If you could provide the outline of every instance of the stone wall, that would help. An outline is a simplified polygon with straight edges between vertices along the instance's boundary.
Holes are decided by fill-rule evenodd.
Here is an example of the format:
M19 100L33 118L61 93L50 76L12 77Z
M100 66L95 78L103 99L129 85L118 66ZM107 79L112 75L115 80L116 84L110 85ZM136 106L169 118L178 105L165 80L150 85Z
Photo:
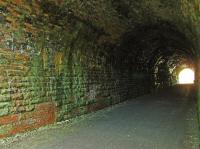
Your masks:
M142 72L136 72L125 65L123 65L123 61L119 61L112 58L108 51L112 49L104 44L103 45L101 37L104 33L98 28L74 16L67 10L64 11L51 3L46 4L40 1L6 0L0 0L0 73L0 138L41 127L45 125L72 118L79 115L95 111L137 96L145 94L149 91L148 79L148 75ZM119 58L123 60L127 58Z

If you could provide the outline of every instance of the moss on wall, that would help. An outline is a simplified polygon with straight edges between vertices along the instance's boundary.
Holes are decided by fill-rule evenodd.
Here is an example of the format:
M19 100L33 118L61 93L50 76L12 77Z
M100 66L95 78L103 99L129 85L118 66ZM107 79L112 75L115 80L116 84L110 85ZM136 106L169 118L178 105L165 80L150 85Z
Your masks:
M0 2L0 68L1 72L0 77L0 125L3 125L0 129L0 137L3 137L43 126L44 125L71 118L75 116L100 109L146 93L150 90L151 81L149 76L152 60L155 53L164 54L158 50L164 42L166 46L162 49L187 49L186 53L198 54L200 32L198 27L199 25L199 1L179 0L175 2L171 0L164 1L158 0L142 0L138 1L126 0L115 1L111 0L89 0L85 1L79 0L49 0L43 1L5 0Z
M45 1L40 2L32 1L8 1L0 1L1 6L0 23L1 27L0 31L1 35L0 54L1 58L0 67L2 69L0 77L1 82L0 89L0 125L3 125L0 129L0 138L40 127L58 121L69 119L76 116L97 110L122 101L148 92L148 88L139 85L146 79L146 76L138 78L132 76L128 73L127 68L121 61L117 62L117 60L113 61L112 56L109 52L113 46L113 41L117 36L110 40L109 44L103 44L104 38L108 33L100 26L108 23L112 17L105 22L100 23L99 20L95 23L85 19L79 12L71 12L76 3L65 2L59 3L56 1ZM125 29L122 27L114 27L114 32L118 33ZM120 23L116 20L117 22L113 21L113 25ZM108 10L111 4L105 5ZM113 64L121 66L117 69Z

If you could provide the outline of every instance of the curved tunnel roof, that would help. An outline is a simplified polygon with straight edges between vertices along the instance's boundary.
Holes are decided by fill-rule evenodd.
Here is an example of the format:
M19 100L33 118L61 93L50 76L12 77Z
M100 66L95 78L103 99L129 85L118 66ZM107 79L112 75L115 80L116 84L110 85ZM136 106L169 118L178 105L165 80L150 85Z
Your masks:
M173 28L184 34L187 39L190 40L194 47L199 43L196 42L199 34L198 30L198 26L200 22L199 13L200 9L199 0L192 0L194 1L186 0L168 0L164 1L160 0L133 0L117 0L119 1L111 0L89 0L85 1L77 0L69 0L65 1L61 0L57 1L57 5L63 8L63 15L72 15L90 23L93 26L105 32L103 39L112 42L116 42L126 33L135 30L139 27L144 26L151 26L155 24L162 24L159 22L167 22L173 25Z
M191 0L176 0L178 1L170 0L165 1L157 0L134 0L136 1L128 0L117 0L119 1L111 0L89 0L85 1L77 0L70 0L50 1L46 2L41 2L43 7L44 12L52 13L58 19L57 23L63 23L66 17L77 18L86 23L91 27L95 28L99 32L98 41L101 45L113 45L115 51L111 51L116 55L121 52L126 56L130 57L139 63L152 67L162 56L168 57L176 55L178 54L180 60L186 57L190 59L198 55L200 33L198 25L200 24L200 17L198 16L200 9L199 0L189 1ZM123 49L124 52L120 51Z
M178 1L170 0L165 1L159 0L117 0L89 0L85 1L79 0L60 0L58 1L52 0L40 2L44 12L50 14L50 20L55 22L58 24L67 24L71 19L75 18L81 21L91 28L93 28L97 33L97 37L96 41L102 46L108 47L110 48L104 48L106 53L113 56L117 61L120 54L120 60L134 65L140 69L152 68L159 63L166 61L170 67L175 67L172 65L178 65L187 62L191 63L199 54L198 48L200 47L200 33L199 29L200 19L199 15L200 9L199 0L176 0Z

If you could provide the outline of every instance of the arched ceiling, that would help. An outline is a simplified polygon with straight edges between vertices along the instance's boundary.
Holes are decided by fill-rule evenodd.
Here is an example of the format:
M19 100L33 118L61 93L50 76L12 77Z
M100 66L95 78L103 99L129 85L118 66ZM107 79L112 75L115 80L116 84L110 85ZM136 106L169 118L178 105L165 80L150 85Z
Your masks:
M97 31L99 33L97 41L101 46L104 45L111 47L107 49L107 52L114 56L116 61L120 54L120 59L126 61L130 64L134 64L138 67L142 66L150 68L154 66L160 59L164 59L176 62L177 59L172 59L177 55L178 55L178 61L185 61L186 58L190 59L199 56L200 40L200 0L155 0L81 0L50 0L46 1L41 1L40 4L44 12L49 14L44 16L58 24L67 24L72 18L78 19Z
M135 30L139 26L158 24L161 22L169 22L169 24L173 24L173 26L187 37L191 42L196 49L199 46L200 32L199 26L200 22L200 0L164 0L166 1L160 0L103 0L51 0L42 2L46 8L48 7L47 2L55 4L61 9L51 12L55 14L58 13L62 10L63 17L72 16L80 19L87 22L92 26L96 28L101 29L105 34L98 39L102 42L110 42L116 44L125 33Z
M123 49L124 53L124 57L130 57L131 55L132 62L133 64L137 62L138 63L139 62L141 66L151 68L153 68L156 64L159 59L164 59L172 61L175 56L178 55L178 59L179 61L183 60L183 62L186 57L189 59L195 59L196 53L197 52L193 49L191 41L187 39L187 37L177 29L174 25L170 24L167 22L159 22L158 24L141 26L129 33L124 35L122 44L121 45L118 49ZM174 59L174 62L177 62L177 59Z

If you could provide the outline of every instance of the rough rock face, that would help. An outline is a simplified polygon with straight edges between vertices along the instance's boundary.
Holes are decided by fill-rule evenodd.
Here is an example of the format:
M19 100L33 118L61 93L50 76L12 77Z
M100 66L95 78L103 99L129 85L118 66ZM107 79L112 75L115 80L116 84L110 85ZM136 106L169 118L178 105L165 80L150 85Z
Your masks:
M193 66L199 55L200 32L199 28L200 18L199 19L200 4L199 0L179 0L175 1L169 0L165 1L157 0L77 0L48 0L44 1L36 0L0 0L0 67L1 71L0 78L0 138L43 126L44 125L68 119L73 117L100 109L149 92L151 88L160 83L156 78L160 78L159 70L163 68L166 76L165 85L169 82L169 77L174 69L179 67L183 64L189 64Z

